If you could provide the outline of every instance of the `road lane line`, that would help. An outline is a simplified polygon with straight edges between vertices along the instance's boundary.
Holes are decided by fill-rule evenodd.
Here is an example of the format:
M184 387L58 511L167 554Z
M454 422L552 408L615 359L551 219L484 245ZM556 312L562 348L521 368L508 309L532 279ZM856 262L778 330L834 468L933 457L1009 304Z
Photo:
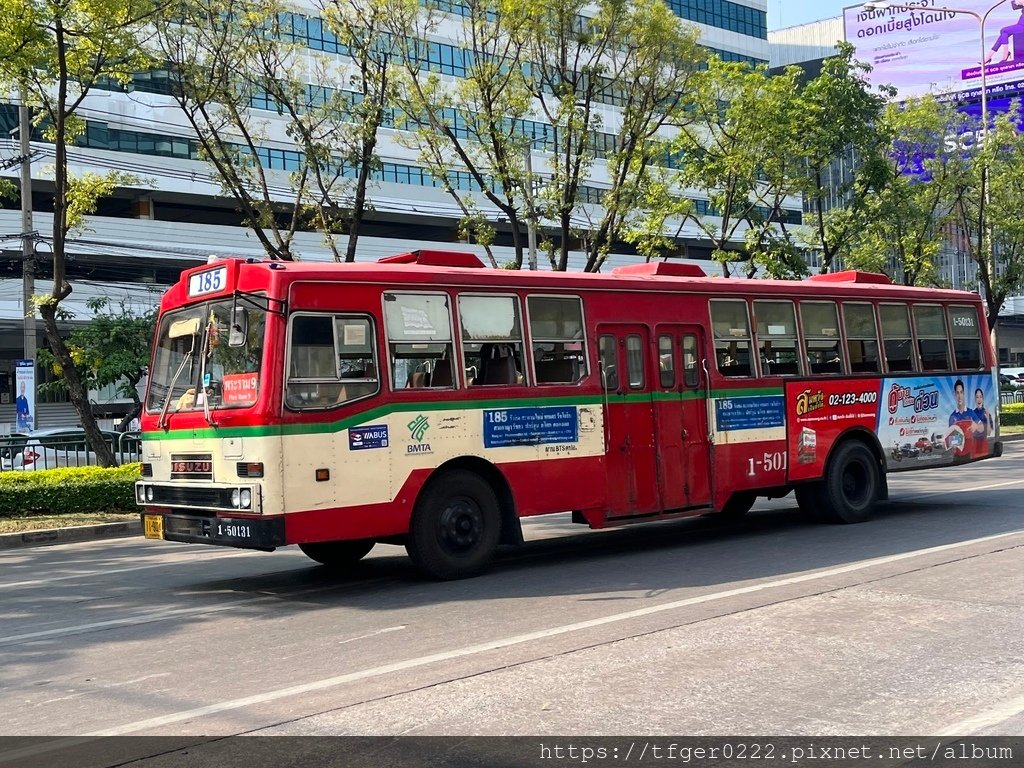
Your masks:
M1024 483L1024 478L1021 479L986 485L945 491L930 492L925 494L915 494L907 496L900 496L892 500L894 504L904 501L943 495L950 495L975 491L986 490Z
M1003 702L991 709L947 726L938 731L937 736L964 736L971 735L988 728L998 725L1008 719L1024 712L1024 694Z
M297 685L141 720L94 732L91 736L116 736L145 731L210 715L336 687L349 683L514 646L691 606L840 575L913 558L1000 540L1022 534L1020 530L871 559L829 569L693 597L513 636L442 652L430 654Z

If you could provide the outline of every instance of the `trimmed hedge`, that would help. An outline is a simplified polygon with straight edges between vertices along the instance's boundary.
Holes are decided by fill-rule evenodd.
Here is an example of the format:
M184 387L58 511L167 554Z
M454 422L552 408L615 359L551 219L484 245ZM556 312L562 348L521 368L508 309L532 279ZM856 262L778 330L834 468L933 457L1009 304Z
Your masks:
M1001 406L1000 415L1000 424L1003 426L1024 426L1024 403L1014 403Z
M104 468L92 466L32 471L9 471L0 473L0 517L17 517L34 514L87 513L111 511L137 511L133 485L141 476L140 463L132 463L113 468Z

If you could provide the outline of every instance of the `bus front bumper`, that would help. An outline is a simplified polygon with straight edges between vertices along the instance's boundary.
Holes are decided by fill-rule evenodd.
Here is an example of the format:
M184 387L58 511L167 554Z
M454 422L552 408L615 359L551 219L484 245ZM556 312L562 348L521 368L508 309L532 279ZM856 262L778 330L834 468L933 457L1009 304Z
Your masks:
M145 537L177 542L205 544L270 551L286 544L284 517L256 518L197 516L146 511L141 515Z

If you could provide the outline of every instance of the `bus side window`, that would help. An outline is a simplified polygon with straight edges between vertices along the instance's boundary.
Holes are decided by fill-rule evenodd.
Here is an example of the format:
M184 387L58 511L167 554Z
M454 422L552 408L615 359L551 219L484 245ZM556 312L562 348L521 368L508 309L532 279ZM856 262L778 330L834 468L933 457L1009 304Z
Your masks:
M843 302L842 308L851 373L879 373L882 371L873 306L868 303Z
M291 319L286 405L293 409L319 409L331 407L375 393L379 387L372 326L368 318L351 316L315 315L295 315Z
M385 293L383 297L386 328L393 389L428 387L433 388L455 388L457 379L454 364L450 308L447 294L428 294Z
M840 347L840 338L837 306L835 302L821 302L805 301L800 303L800 308L807 360L812 374L827 373L843 373L843 366Z
M682 348L683 360L684 382L685 386L692 388L698 387L700 381L698 348L696 335L687 335L683 336Z
M879 309L885 356L888 372L907 372L916 370L915 360L908 308L906 304L880 304Z
M645 385L644 362L644 350L642 340L639 335L631 334L626 337L626 357L629 388L636 389L642 389Z
M758 300L753 302L759 348L762 376L797 375L801 374L794 304L788 301L778 301Z
M587 369L582 302L578 297L528 296L527 309L532 345L534 374L536 384L577 383L587 376Z
M463 294L458 297L459 313L464 355L463 366L466 372L467 382L471 385L513 385L525 383L523 360L523 344L518 302L514 296L475 295Z
M918 347L923 370L928 371L942 371L951 370L944 312L941 306L935 305L919 305L914 307L914 316L918 342Z
M960 370L975 370L983 368L983 355L981 350L980 327L976 308L969 306L951 306L948 310L956 368Z
M675 373L675 358L673 346L673 337L666 335L662 335L658 337L658 356L659 364L660 386L664 389L674 389L676 380Z
M619 384L619 378L617 362L617 346L615 337L611 335L602 335L599 340L599 367L602 379L602 385L605 391L617 391Z
M746 302L742 300L712 300L710 309L714 334L715 352L718 370L725 377L747 377L755 375L751 356L751 335Z

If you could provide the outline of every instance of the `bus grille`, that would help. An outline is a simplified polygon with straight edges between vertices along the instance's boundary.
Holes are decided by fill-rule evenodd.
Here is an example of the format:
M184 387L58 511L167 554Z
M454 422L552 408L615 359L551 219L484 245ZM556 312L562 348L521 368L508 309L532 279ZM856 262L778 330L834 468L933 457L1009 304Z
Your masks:
M159 506L179 506L222 509L232 509L231 498L231 489L217 488L202 488L153 485L153 500L148 503Z

